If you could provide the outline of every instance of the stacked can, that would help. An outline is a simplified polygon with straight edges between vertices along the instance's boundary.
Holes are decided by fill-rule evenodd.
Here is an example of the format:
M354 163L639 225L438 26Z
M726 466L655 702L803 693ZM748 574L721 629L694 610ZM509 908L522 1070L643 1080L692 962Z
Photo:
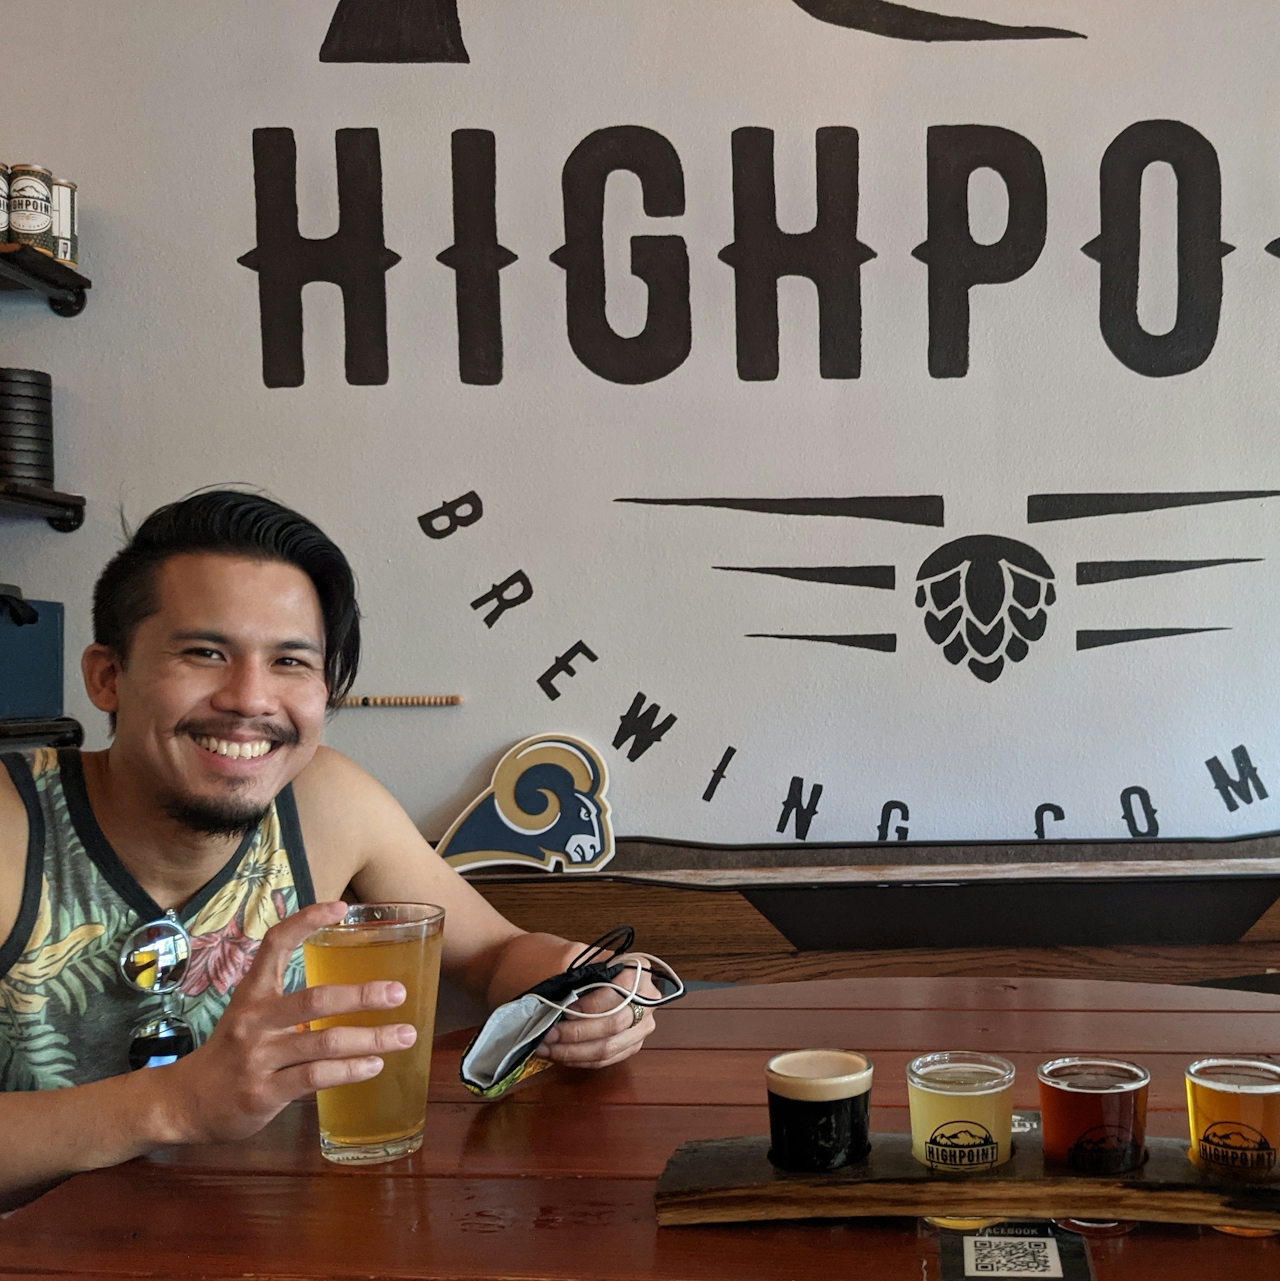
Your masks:
M53 252L57 261L73 267L78 264L78 213L76 184L54 177L52 186Z
M16 164L10 167L0 163L0 243L24 244L71 267L78 266L78 194L76 184L55 177L48 168L32 164Z
M50 170L36 165L15 164L10 169L9 194L10 234L14 242L25 244L51 257L54 253L53 232L53 178Z
M52 489L54 482L51 395L51 379L49 374L34 370L0 367L0 483L15 482Z

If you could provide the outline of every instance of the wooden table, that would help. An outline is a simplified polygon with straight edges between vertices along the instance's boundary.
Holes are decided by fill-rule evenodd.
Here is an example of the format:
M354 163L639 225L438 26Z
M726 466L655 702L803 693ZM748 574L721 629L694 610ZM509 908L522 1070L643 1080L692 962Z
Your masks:
M1015 1103L1036 1105L1035 1064L1054 1052L1103 1051L1137 1059L1152 1070L1150 1131L1177 1136L1185 1126L1182 1070L1192 1057L1213 1051L1280 1055L1280 997L1191 988L1045 979L877 979L751 986L702 992L663 1012L649 1048L625 1065L600 1073L546 1072L497 1105L473 1102L456 1079L463 1036L438 1041L424 1150L406 1161L351 1171L329 1165L319 1156L313 1106L296 1104L252 1141L215 1147L165 1151L118 1168L77 1177L0 1223L0 1277L199 1277L664 1278L813 1281L938 1281L937 1232L913 1220L657 1229L652 1204L654 1182L675 1146L686 1140L766 1131L762 1068L767 1055L782 1048L832 1045L866 1050L874 1060L873 1130L907 1130L904 1065L915 1052L946 1047L1005 1052L1018 1066ZM1096 1281L1177 1281L1181 1278L1280 1278L1280 1238L1248 1241L1202 1229L1143 1226L1126 1238L1089 1243Z

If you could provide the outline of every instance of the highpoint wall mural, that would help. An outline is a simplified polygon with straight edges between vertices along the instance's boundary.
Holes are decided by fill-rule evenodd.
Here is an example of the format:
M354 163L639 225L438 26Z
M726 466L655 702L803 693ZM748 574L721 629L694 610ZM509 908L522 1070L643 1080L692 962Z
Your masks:
M1174 118L1133 121L1108 143L1097 174L1100 231L1081 250L1099 265L1098 324L1107 348L1128 371L1145 379L1187 376L1212 357L1223 303L1222 180L1217 150L1192 124ZM1187 615L1174 626L1145 626L1140 614L1115 627L1087 626L1086 594L1059 607L1059 577L1040 550L1008 529L947 538L919 564L714 565L714 571L900 594L892 631L809 631L801 614L793 631L752 631L740 638L899 654L899 630L920 625L949 665L991 685L1026 660L1052 623L1073 634L1076 652L1232 631L1185 596ZM858 237L860 136L856 127L831 124L814 130L817 221L808 232L783 231L777 217L774 130L744 125L731 131L734 239L717 255L735 274L736 374L746 383L779 378L779 280L806 277L817 290L817 377L847 381L862 377L862 268L878 255ZM608 124L592 131L567 155L562 172L564 243L548 256L564 273L566 339L580 363L602 380L637 388L673 375L690 355L693 339L689 252L679 234L634 236L630 269L648 288L646 323L636 335L617 333L607 314L604 227L609 176L624 171L638 178L646 218L677 218L688 208L679 150L662 132L636 124ZM253 132L259 246L240 261L260 273L264 380L269 387L303 382L301 285L329 279L344 289L347 380L365 385L387 382L385 274L400 258L384 244L378 130L346 129L336 133L340 230L323 243L299 236L293 199L294 150L290 130L266 127ZM1033 270L1047 243L1048 205L1044 156L1034 140L997 124L930 125L924 180L928 235L911 253L928 267L928 378L961 380L971 371L971 294L977 287L1012 283ZM455 274L459 381L488 386L504 381L500 273L519 259L498 237L496 135L461 127L451 134L454 243L435 256ZM468 62L457 7L448 1L342 0L320 52L321 61ZM616 496L618 503L945 527L946 494L830 496ZM795 0L808 16L857 31L911 41L1049 40L1081 36L1080 32L943 15L895 4ZM1176 317L1165 333L1149 332L1139 315L1143 179L1155 164L1168 165L1176 181ZM1026 525L1270 499L1280 490L1242 490L1039 493L1026 496ZM1126 559L1077 559L1073 583L1081 588L1264 562L1263 556L1156 557L1145 530ZM1247 744L1205 759L1206 779L1229 814L1269 797ZM661 744L681 718L638 692L619 717L611 745L634 763ZM970 181L980 168L999 176L1007 207L1004 231L994 242L981 242L970 226ZM808 839L825 786L793 774L781 799L776 835ZM469 603L489 630L535 596L531 573L520 568ZM458 535L484 515L480 493L474 489L419 516L422 532L436 542ZM586 640L577 640L535 676L552 703L569 692L583 665L601 661ZM1114 797L1130 836L1154 838L1161 830L1149 787L1129 784ZM1064 808L1049 801L1028 805L1025 825L1044 840L1046 819L1066 823ZM909 838L907 804L886 800L876 834L883 841L897 812L896 839ZM713 803L739 747L729 744L712 770L701 800ZM1050 672L1048 655L1029 664L1027 682L1071 681L1070 668ZM928 687L949 675L922 664L918 679Z
M1226 838L1275 829L1280 725L1280 153L1274 148L1280 20L1264 6L1137 0L957 0L931 7L860 0L345 0L321 6L278 0L215 26L193 11L181 20L206 64L241 70L166 109L220 120L217 148L170 148L167 179L208 197L182 235L203 246L201 286L219 307L191 324L236 362L218 373L226 420L258 423L281 457L253 477L314 514L351 547L370 620L367 688L466 692L456 713L337 719L331 737L387 778L431 836L440 835L513 744L548 732L601 749L618 833L706 843ZM186 487L233 477L207 459ZM87 41L116 39L85 12Z

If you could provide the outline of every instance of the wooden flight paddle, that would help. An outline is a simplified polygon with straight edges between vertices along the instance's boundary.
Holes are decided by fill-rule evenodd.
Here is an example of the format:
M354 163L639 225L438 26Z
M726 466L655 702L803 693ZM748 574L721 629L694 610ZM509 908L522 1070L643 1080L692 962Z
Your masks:
M873 1134L869 1158L831 1173L798 1174L779 1171L768 1162L769 1137L755 1136L687 1142L675 1151L658 1182L655 1200L661 1226L795 1219L894 1216L944 1216L1011 1219L1072 1218L1280 1228L1280 1184L1232 1182L1202 1173L1188 1162L1186 1140L1147 1138L1148 1159L1140 1170L1122 1175L1061 1174L1044 1169L1037 1114L1019 1113L1036 1127L1015 1135L1012 1160L988 1172L947 1174L929 1170L913 1159L909 1134Z

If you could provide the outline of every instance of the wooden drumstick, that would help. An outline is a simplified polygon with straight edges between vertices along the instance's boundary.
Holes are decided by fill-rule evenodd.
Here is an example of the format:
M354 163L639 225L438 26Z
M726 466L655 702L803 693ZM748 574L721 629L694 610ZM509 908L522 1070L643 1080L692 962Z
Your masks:
M343 700L341 706L346 707L436 707L461 705L465 698L459 694L423 694L407 695L347 695Z

